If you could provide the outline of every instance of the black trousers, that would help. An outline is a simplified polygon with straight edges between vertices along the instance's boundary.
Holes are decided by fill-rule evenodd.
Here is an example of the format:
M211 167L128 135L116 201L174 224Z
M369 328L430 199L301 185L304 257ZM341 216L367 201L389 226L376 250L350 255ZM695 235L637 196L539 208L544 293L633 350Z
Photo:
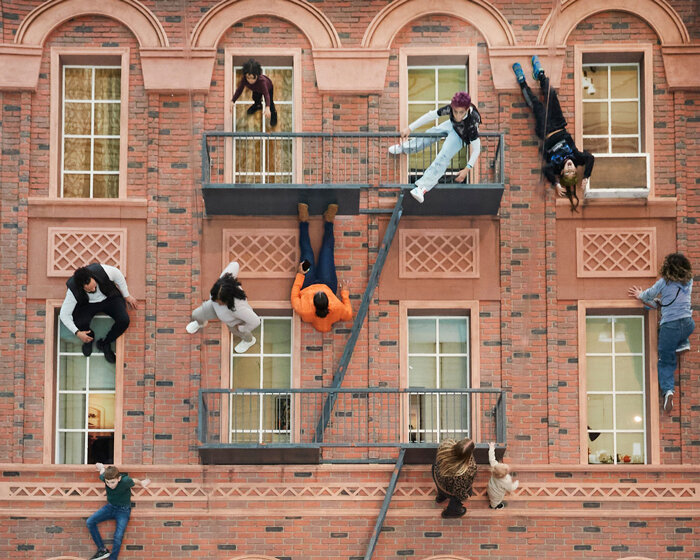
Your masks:
M550 88L549 79L543 75L540 78L540 86L545 98L545 104L535 95L526 83L521 86L523 95L528 103L532 108L536 121L535 131L538 138L544 140L546 136L552 132L566 127L567 123L561 108L555 88Z
M258 105L262 105L263 93L254 91L252 93L252 97L254 104ZM270 93L270 107L271 113L275 113L276 109L274 103L273 95L274 91L274 88L271 84L269 95Z
M96 314L103 313L114 319L114 323L112 327L106 335L104 339L106 343L110 343L117 339L129 327L130 321L127 311L125 299L120 295L116 295L108 298L98 303L77 304L73 312L73 319L76 326L80 331L89 331L90 336L94 337L94 333L90 327L91 321Z

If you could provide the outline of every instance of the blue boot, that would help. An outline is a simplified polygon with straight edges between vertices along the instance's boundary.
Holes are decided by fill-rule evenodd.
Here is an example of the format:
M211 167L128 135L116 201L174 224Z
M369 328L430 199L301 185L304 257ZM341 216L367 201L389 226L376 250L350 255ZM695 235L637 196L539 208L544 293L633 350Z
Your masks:
M537 55L533 55L532 57L533 77L535 80L539 80L541 75L544 71Z
M514 72L516 76L516 78L519 84L525 84L526 80L524 73L520 64L516 62L512 66Z

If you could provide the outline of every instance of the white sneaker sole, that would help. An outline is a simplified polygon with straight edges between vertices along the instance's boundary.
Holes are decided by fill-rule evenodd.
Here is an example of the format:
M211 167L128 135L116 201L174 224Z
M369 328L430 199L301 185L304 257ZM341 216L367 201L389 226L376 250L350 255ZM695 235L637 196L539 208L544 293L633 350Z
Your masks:
M424 194L417 188L415 188L410 191L411 196L419 203L423 203L424 201Z
M242 341L237 344L234 348L235 353L244 353L257 342L254 336L252 340L247 342L242 340Z
M186 327L186 331L190 334L194 334L200 330L200 328L202 328L208 324L208 321L201 325L196 321L191 321Z

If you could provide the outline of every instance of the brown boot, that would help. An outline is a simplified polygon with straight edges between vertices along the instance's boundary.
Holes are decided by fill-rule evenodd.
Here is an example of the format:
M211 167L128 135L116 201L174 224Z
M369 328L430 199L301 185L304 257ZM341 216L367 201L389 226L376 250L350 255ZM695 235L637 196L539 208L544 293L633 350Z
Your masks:
M338 211L338 205L334 203L330 204L329 204L326 210L323 215L326 222L333 222L336 215Z
M297 208L298 206L298 218L300 222L308 222L309 219L308 204L304 203L298 203Z

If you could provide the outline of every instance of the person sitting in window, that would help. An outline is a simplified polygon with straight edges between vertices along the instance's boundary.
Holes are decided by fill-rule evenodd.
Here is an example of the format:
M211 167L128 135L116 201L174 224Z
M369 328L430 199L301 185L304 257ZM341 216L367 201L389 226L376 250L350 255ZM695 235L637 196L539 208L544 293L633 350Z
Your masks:
M473 494L472 485L477 472L477 466L473 456L475 445L471 438L465 438L459 441L448 439L442 442L438 448L435 462L432 467L432 473L437 489L436 503L441 503L449 498L449 504L441 514L443 518L456 518L464 516L466 509L462 503Z
M464 144L469 144L472 152L466 167L459 172L454 181L461 182L465 181L470 171L474 166L480 153L481 145L478 128L481 122L481 117L476 107L472 104L470 95L466 92L456 92L453 97L450 104L433 111L429 111L401 131L401 143L389 147L389 152L394 155L402 153L415 153L438 141L440 137L408 138L412 131L435 120L439 117L448 115L449 119L438 125L428 129L427 133L447 132L443 145L435 159L415 183L415 187L410 192L411 196L421 204L424 200L425 194L434 187L445 172L451 160L460 150Z
M572 212L577 211L579 200L576 193L577 175L576 166L584 166L582 185L583 190L587 186L594 164L594 156L586 151L580 152L566 129L567 122L563 114L555 89L551 87L537 56L532 56L533 78L538 81L546 99L546 107L533 93L527 83L521 65L515 62L512 67L526 103L535 113L535 132L538 138L544 141L543 156L545 163L542 169L545 176L552 185L559 196L568 198Z
M241 71L242 76L238 86L233 95L232 102L235 104L245 88L249 89L252 93L253 103L247 110L247 115L252 115L262 109L262 100L264 97L265 103L265 117L270 119L270 126L275 127L277 124L278 117L273 98L274 88L272 81L266 75L262 74L262 68L259 62L252 58L243 64Z
M643 290L639 285L629 288L628 295L644 302L650 307L661 307L661 317L658 335L658 374L659 388L664 398L663 409L669 414L673 408L674 384L674 374L677 364L676 354L690 349L689 338L696 326L692 318L691 299L693 277L691 263L682 253L673 253L666 256L660 271L661 278L649 289Z
M349 291L338 284L334 260L334 236L333 232L334 218L338 210L338 204L329 204L324 214L324 234L318 260L314 266L314 257L310 242L308 205L300 202L298 208L300 235L301 262L292 288L291 297L292 307L300 316L303 321L310 323L320 332L329 332L335 322L352 320L352 309L349 299ZM342 301L337 298L336 294L339 287Z
M110 344L124 333L130 322L126 304L133 310L138 308L137 301L129 292L124 275L116 267L94 263L84 267L78 268L66 283L68 289L59 314L62 323L83 342L82 352L86 357L92 354L92 343L95 335L89 325L97 313L104 313L113 319L114 323L104 338L96 341L98 349L102 351L106 360L110 363L116 363L116 356Z
M211 320L217 319L226 324L230 332L242 340L233 349L238 353L244 353L257 342L252 333L262 322L249 304L245 293L237 278L240 268L236 261L232 261L224 270L210 290L210 298L191 313L192 320L186 327L187 333L194 334Z

